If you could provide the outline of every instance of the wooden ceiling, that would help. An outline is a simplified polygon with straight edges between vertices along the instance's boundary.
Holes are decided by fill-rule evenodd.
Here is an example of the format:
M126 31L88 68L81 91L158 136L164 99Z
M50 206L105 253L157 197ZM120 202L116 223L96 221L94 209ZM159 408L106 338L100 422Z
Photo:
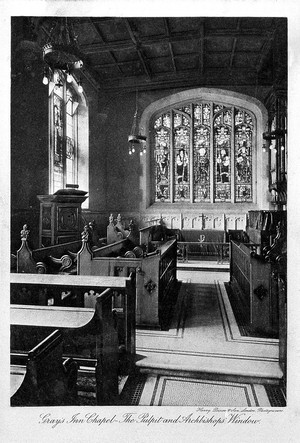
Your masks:
M287 20L283 18L261 17L131 17L73 17L72 22L84 60L84 75L95 86L107 91L143 89L145 90L178 87L220 86L271 85L275 82L285 81L287 68ZM42 29L46 38L47 26L43 25Z

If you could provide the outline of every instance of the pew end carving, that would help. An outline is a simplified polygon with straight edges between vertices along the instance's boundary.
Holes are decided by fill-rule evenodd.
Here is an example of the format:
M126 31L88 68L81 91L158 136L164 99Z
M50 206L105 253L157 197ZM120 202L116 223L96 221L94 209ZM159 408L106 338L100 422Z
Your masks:
M29 245L28 240L30 231L27 229L27 225L25 224L21 232L21 245L16 254L16 265L14 268L17 273L37 273L46 274L44 273L56 274L60 273L73 274L76 272L76 267L77 253L81 247L82 242L79 240L36 249L32 250Z

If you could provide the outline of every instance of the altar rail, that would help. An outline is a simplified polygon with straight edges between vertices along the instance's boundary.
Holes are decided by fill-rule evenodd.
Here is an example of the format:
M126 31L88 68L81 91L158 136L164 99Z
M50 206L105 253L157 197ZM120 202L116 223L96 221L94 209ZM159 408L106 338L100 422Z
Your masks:
M80 292L84 300L84 306L95 306L93 307L38 306L34 305L11 305L11 345L14 350L22 351L31 349L32 340L56 329L63 332L63 347L64 357L73 357L81 367L88 366L95 367L97 404L118 404L118 374L120 366L120 354L118 320L114 306L115 291L122 291L124 302L124 316L125 320L122 329L124 333L124 342L123 347L126 353L121 363L122 369L129 373L133 369L135 352L135 331L134 292L132 278L79 276L25 274L11 274L11 286L41 289L53 288L61 290L75 290ZM128 364L124 365L124 358Z
M255 244L245 244L232 241L231 246L230 271L230 280L232 285L237 285L240 294L244 301L245 311L248 315L248 320L253 331L274 334L278 333L278 300L276 292L272 290L272 269L271 264L265 261L264 258L256 253L260 246Z
M187 262L192 259L200 260L204 258L211 257L215 257L218 263L223 263L229 261L229 251L230 243L226 242L219 243L217 242L178 242L178 259Z

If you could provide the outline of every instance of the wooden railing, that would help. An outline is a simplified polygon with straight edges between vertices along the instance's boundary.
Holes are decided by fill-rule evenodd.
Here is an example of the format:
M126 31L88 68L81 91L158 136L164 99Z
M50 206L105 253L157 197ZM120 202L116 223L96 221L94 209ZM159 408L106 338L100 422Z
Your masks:
M15 304L11 305L11 343L12 349L27 352L31 347L31 340L57 328L63 333L63 349L64 357L72 357L81 367L86 366L95 367L95 371L97 391L97 404L118 404L118 372L120 365L120 334L122 341L122 355L126 360L126 366L121 362L122 369L129 373L133 367L135 354L135 292L132 278L80 276L52 275L26 274L11 274L11 285L14 289L27 287L30 295L34 292L51 288L56 291L62 292L75 290L82 301L82 307L22 305ZM124 303L124 322L118 330L118 320L114 307L115 292L122 292ZM91 305L95 307L83 307Z

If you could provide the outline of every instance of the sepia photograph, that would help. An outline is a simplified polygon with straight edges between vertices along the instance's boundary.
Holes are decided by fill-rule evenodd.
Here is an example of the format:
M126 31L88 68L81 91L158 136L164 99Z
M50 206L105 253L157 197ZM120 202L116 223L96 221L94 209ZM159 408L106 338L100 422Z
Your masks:
M1 411L5 441L38 441L41 432L45 441L174 441L297 441L290 424L296 419L294 391L297 387L296 364L289 364L300 349L290 336L296 337L294 280L288 277L298 273L294 246L299 236L293 205L297 175L291 113L296 93L293 84L297 78L291 68L298 58L293 51L295 18L273 1L265 2L265 8L233 8L244 3L239 1L217 2L222 7L208 13L208 8L164 8L161 14L157 1L145 3L145 10L134 2L123 2L129 6L117 9L118 2L104 2L102 8L93 1L50 1L19 10L0 1L8 34L7 91L9 105L7 145L5 214L0 217L5 254L1 255L1 280L6 281L6 319L3 326L8 364L0 366L9 396ZM15 423L20 417L25 426L19 429Z

